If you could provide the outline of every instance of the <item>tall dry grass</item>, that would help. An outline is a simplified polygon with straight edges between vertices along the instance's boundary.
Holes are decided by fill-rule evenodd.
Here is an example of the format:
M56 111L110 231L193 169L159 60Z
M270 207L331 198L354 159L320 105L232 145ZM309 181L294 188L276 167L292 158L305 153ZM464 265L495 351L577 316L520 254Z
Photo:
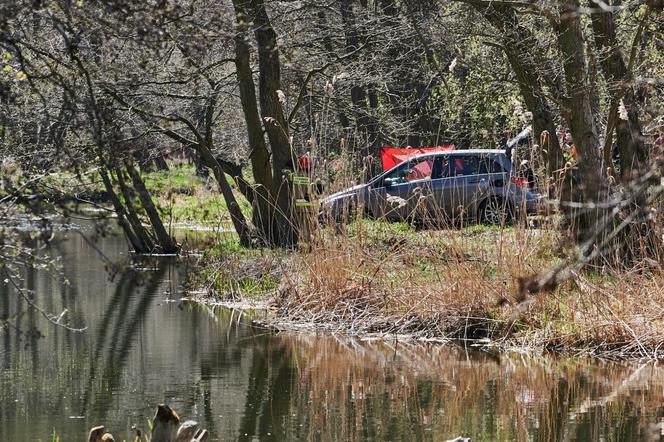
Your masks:
M574 248L567 248L553 217L534 227L532 221L497 227L452 225L446 228L424 229L401 223L364 219L360 213L351 224L320 229L311 236L311 241L293 257L290 270L282 281L277 306L279 314L275 325L282 327L311 327L352 334L374 333L477 340L505 347L515 346L569 352L581 352L616 358L662 358L664 354L664 274L656 268L590 268L574 273L570 279L551 290L534 295L522 302L518 291L522 279L552 267L573 256Z
M272 324L286 328L317 328L354 334L375 333L461 339L480 339L493 344L596 354L608 357L636 357L661 358L664 350L664 275L656 258L620 265L622 255L639 256L638 250L661 244L661 229L631 229L627 238L616 237L604 263L600 261L593 266L566 266L569 277L550 290L523 297L523 281L546 270L577 260L579 252L566 238L558 215L534 220L519 216L513 225L489 227L466 224L463 217L450 221L446 210L439 208L421 216L427 199L420 195L403 223L389 223L381 213L369 219L362 207L350 207L346 215L354 221L348 224L331 222L325 227L318 225L316 208L305 208L293 217L300 231L300 248L289 256L277 255L280 282L274 302L279 313ZM327 158L322 162L314 162L309 174L312 182L318 177L326 181L328 194L365 181L369 163L357 161L358 146L342 140L339 151L334 156L321 145L312 144L310 150L314 158ZM565 180L544 176L542 162L533 161L541 183L552 188L539 188L541 194L559 196ZM230 281L244 280L248 272L221 260L218 273ZM418 228L408 224L413 219L423 221ZM650 220L648 226L662 225L662 221Z

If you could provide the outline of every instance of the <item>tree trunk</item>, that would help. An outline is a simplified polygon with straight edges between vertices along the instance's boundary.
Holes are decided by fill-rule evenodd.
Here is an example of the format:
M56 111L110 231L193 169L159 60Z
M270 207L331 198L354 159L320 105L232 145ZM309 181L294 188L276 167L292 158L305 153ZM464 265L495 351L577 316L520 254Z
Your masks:
M154 158L154 163L157 170L160 171L169 171L169 167L164 155L160 153Z
M158 211L153 202L151 196L138 172L135 168L131 160L125 160L124 164L143 207L149 219L156 237L161 253L178 253L179 247L173 238L169 235L164 226Z
M617 142L620 154L621 179L627 182L635 172L637 174L646 167L647 155L641 131L635 94L631 82L631 76L628 71L616 33L615 17L613 12L600 9L591 14L593 32L596 46L601 58L601 64L611 97L611 109L607 125L606 141L604 148L608 154L604 156L610 158L612 133L615 128ZM621 100L627 113L627 118L617 116ZM619 2L609 2L610 7Z
M587 207L574 211L572 226L574 234L579 242L589 239L599 229L607 214L607 209L601 205L607 200L607 183L603 172L599 151L600 146L598 128L593 116L591 86L588 81L588 70L584 50L584 39L579 12L580 6L578 0L561 0L559 4L560 20L556 30L558 46L563 56L563 66L567 90L563 98L564 114L570 127L577 152L578 186L582 201Z
M293 169L294 158L290 140L288 124L278 94L281 84L279 52L277 44L277 36L272 26L264 4L263 0L251 0L254 19L254 31L258 47L259 75L259 97L261 112L270 144L272 155L272 177L271 198L275 205L271 228L272 242L275 246L289 247L297 243L297 233L294 223L291 193L288 178L283 172Z
M625 184L642 176L648 169L648 156L639 120L637 99L630 70L625 61L617 35L615 13L601 9L591 14L593 32L597 49L601 59L601 65L608 87L611 100L604 147L606 161L612 165L612 143L614 128L620 157L620 179ZM651 217L650 221L644 220L631 224L620 233L619 244L614 259L623 265L642 261L644 257L659 261L662 244L661 236L653 233L659 229ZM642 192L628 210L636 212L647 210L646 192ZM633 44L636 45L641 34L641 27L636 33ZM609 6L620 6L620 0L608 1ZM657 184L659 179L654 179L650 184Z
M468 104L465 98L460 105L459 113L455 125L457 129L456 140L455 145L456 143L457 148L466 149L472 148L471 143L472 119L468 109ZM470 68L465 62L462 57L459 57L454 73L458 80L461 96L466 97L467 80Z
M135 209L133 202L135 195L133 191L126 183L124 177L124 173L120 167L115 167L114 170L118 184L123 195L125 202L126 215L137 237L146 245L145 249L151 251L155 250L155 244L143 225L138 214Z
M240 97L246 122L250 152L249 156L255 183L266 191L257 192L252 203L253 211L252 221L257 230L257 234L268 244L272 243L271 227L273 223L273 201L269 193L273 186L273 179L270 160L270 155L265 140L257 103L253 74L250 62L250 49L247 41L249 25L246 8L247 2L243 0L233 0L239 29L234 38L235 46L235 55L236 73L240 90Z
M357 131L361 136L361 141L367 144L360 149L360 154L364 156L379 154L378 139L378 125L371 116L367 102L367 97L372 102L377 102L375 92L371 92L368 94L363 85L355 84L350 88L351 100L356 120L356 127ZM358 30L357 23L353 9L352 0L340 0L340 9L342 20L344 27L345 49L347 54L357 50L360 46L360 34Z
M126 218L127 214L120 200L115 192L111 181L107 173L103 166L101 166L99 172L106 191L117 215L118 224L124 232L132 247L136 253L147 253L151 250L149 246L143 243L133 231L130 224Z
M533 130L535 139L542 143L541 148L545 150L544 160L547 178L554 177L555 171L560 170L563 164L563 156L557 136L553 113L546 98L542 82L538 73L538 68L533 45L535 38L530 31L520 24L515 10L512 6L495 4L490 6L472 1L473 6L503 35L503 49L510 65L516 76L519 89L527 108L533 115ZM541 136L545 131L549 136Z
M222 167L217 161L209 148L198 143L195 147L197 151L201 156L202 161L212 170L230 214L231 220L240 240L240 244L246 247L250 246L251 242L251 233L249 227L237 201L231 187L226 179L224 171Z

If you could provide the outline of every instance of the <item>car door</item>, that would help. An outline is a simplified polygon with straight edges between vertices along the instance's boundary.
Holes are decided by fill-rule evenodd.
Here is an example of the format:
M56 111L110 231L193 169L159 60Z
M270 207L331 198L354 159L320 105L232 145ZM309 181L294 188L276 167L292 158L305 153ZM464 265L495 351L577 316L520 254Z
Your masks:
M451 218L453 199L453 189L454 183L453 164L449 155L440 155L435 158L432 173L432 178L428 188L427 201L427 223L433 226L441 226L449 222Z
M488 155L470 155L461 159L461 167L457 168L456 175L455 195L458 202L459 210L472 218L476 214L480 204L497 189L501 188L505 185L504 180L505 180L504 171L501 166Z
M451 162L451 172L454 176L451 188L452 201L450 205L451 214L454 220L459 220L463 217L473 216L477 209L480 195L485 194L490 182L490 177L485 168L481 170L480 164L484 164L481 160L482 155L470 154L465 155L458 155L453 158Z
M417 216L418 208L423 204L421 198L429 193L433 163L433 157L425 157L411 160L398 167L386 176L370 191L371 206L372 216L379 218L384 218L394 221L405 221Z
M434 225L444 225L460 221L462 216L472 218L477 212L478 204L484 200L494 186L503 186L502 182L505 178L503 168L488 156L473 154L457 154L437 156L433 169L433 175L430 185L432 198L428 199L429 204L428 213L429 222Z

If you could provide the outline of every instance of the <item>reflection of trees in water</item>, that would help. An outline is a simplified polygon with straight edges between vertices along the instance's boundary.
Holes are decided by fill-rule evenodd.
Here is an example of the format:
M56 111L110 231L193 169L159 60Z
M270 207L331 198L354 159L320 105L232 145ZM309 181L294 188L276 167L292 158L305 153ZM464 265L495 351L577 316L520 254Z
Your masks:
M77 310L71 308L70 303L75 300L75 286L66 283L68 274L77 274L70 266L70 260L65 259L64 242L60 240L53 240L48 243L47 253L42 242L27 235L21 235L23 245L31 250L30 257L23 256L15 262L8 263L5 274L8 279L0 284L0 332L4 337L4 344L6 351L5 367L9 365L11 356L9 334L13 335L15 340L14 353L18 353L19 348L30 349L32 356L32 370L39 368L38 345L39 340L47 332L57 339L62 329L54 324L44 322L42 317L48 317L50 321L55 322L52 312L67 312L61 324L66 324L71 316L77 314ZM56 305L52 284L55 280L58 284L61 297L60 305ZM73 334L64 332L65 340ZM84 322L81 316L81 327L85 329ZM14 299L12 304L10 296Z
M11 362L11 336L9 330L10 311L9 300L9 291L6 284L0 284L0 334L2 337L2 366L4 370L8 370Z
M255 345L252 354L251 368L248 374L248 383L243 416L240 424L238 441L245 441L254 440L254 436L260 436L261 440L282 440L292 425L287 425L290 421L289 410L292 388L295 383L297 373L291 365L290 355L282 343L276 339L264 340L265 345L262 350Z
M202 399L202 415L203 421L212 434L222 441L234 436L239 440L291 440L283 436L292 433L292 429L298 427L289 416L292 390L297 381L297 368L293 366L290 352L279 337L261 328L254 328L245 324L236 326L230 321L231 313L222 309L214 314L218 321L218 336L227 335L220 343L214 343L201 354L200 365L201 382L196 386L197 390L195 395ZM235 381L244 386L244 393L238 398L225 396L226 391L216 389L214 384L216 380L239 374ZM225 416L221 420L216 413L221 409L231 410L239 420Z
M290 439L336 440L395 439L431 440L466 434L477 440L597 440L600 436L622 440L633 440L634 436L655 431L651 426L662 418L661 395L652 390L664 388L664 369L648 364L637 378L632 367L594 362L518 356L502 356L499 363L485 354L467 354L456 348L400 344L360 343L356 341L307 336L281 337L279 354L288 367L296 367L297 375L279 377L269 367L272 363L266 354L256 356L250 379L256 378L247 394L246 420L260 413L260 430L244 422L239 435L261 434L262 427L285 432ZM299 434L298 424L304 424L307 434ZM279 422L291 422L290 428L279 428Z
M160 265L157 271L148 274L140 273L130 268L123 272L117 284L113 295L106 306L102 321L96 327L95 350L90 363L88 381L81 407L81 415L87 415L91 409L95 411L94 415L103 420L110 411L111 392L115 391L119 384L126 361L137 333L143 325L146 317L160 286L167 269L168 265ZM134 293L142 284L142 292L139 297Z
M9 294L8 285L0 282L0 334L3 338L3 368L6 369L9 363L9 357L8 352L10 348L10 335L9 331L11 316L9 302Z
M128 268L118 274L111 297L104 296L106 274L99 263L89 264L86 260L86 246L72 242L59 244L54 242L49 249L51 256L62 256L61 272L49 273L30 269L24 270L21 284L31 296L35 294L41 306L48 307L55 305L68 310L78 325L84 326L89 314L95 315L95 308L100 300L104 303L99 319L82 334L49 327L40 315L34 314L24 300L5 285L0 284L0 319L11 317L13 326L8 333L2 330L0 363L6 371L0 379L0 421L5 423L0 430L0 440L8 440L23 432L15 430L21 420L52 426L57 415L57 427L60 434L85 423L81 421L66 421L68 415L79 415L102 420L109 414L125 414L125 410L141 408L143 396L138 397L136 404L119 405L112 400L121 387L120 382L127 371L127 362L134 349L155 297L159 293L167 273L177 281L178 273L168 261L151 259L149 263L141 262L140 266L150 268L146 273ZM30 334L29 330L46 330L48 339L39 339L40 333ZM55 414L50 417L44 410L53 410ZM26 406L22 408L14 405L18 401ZM78 293L84 287L84 298ZM32 429L32 434L42 430Z
M647 389L664 388L663 369L648 365L637 377L632 377L632 367L584 360L565 360L520 356L499 356L466 352L455 347L426 346L401 344L396 345L300 335L276 335L244 329L244 335L229 339L201 359L201 378L199 395L203 398L203 415L208 426L228 427L228 422L213 415L214 402L226 402L222 391L210 389L209 379L237 370L241 354L248 355L243 409L238 410L242 417L234 432L238 440L435 440L465 434L480 440L597 440L601 435L607 439L634 440L634 436L648 431L649 424L660 420L663 411L660 407L661 397ZM627 382L629 388L619 388Z
M49 245L49 249L52 257L58 257L58 264L60 267L60 272L57 276L57 282L59 289L61 308L67 310L67 314L72 324L76 327L84 328L86 323L83 311L79 306L79 296L77 284L70 283L76 279L77 273L74 263L66 249L68 242L60 239L52 241ZM64 339L67 344L71 344L72 333L64 333ZM48 295L46 302L53 303L54 297ZM53 332L60 334L59 330Z
M11 350L12 352L11 335L9 328L10 311L9 298L10 294L6 284L0 284L0 334L2 337L2 371L8 371L11 366ZM10 422L14 421L17 413L16 407L6 406L3 400L0 404L0 422ZM6 387L0 378L0 398L7 397L13 397L10 391L6 391ZM0 437L2 434L2 430L0 430Z
M38 327L35 309L25 304L27 323L27 327L25 331L28 340L25 345L29 347L31 353L32 367L33 375L38 370L39 364L39 356L38 352L37 341L41 334ZM31 302L34 302L36 281L37 273L33 266L26 269L26 275L25 279L27 288L26 295ZM22 299L17 299L17 304L23 304Z

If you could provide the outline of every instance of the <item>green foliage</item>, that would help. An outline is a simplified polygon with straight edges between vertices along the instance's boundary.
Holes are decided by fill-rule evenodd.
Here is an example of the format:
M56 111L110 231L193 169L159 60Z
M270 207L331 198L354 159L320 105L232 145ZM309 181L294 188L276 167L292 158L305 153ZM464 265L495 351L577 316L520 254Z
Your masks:
M237 280L227 279L225 285L218 286L218 289L227 289L224 291L238 292L248 297L259 297L268 293L270 293L277 289L280 281L276 278L268 275L259 278L251 277L244 277Z
M169 170L143 173L143 177L146 187L150 192L162 215L164 222L229 227L231 220L223 197L217 190L213 179L208 179L197 176L193 164L170 164ZM103 202L104 186L95 168L80 174L69 171L59 171L45 176L41 181L42 194L54 198L68 195L72 195L98 202ZM236 193L237 200L244 214L251 217L251 207L247 200L238 192ZM135 207L142 207L137 198L133 203ZM119 199L124 202L124 196L118 192ZM231 182L232 178L226 177Z
M427 112L438 115L441 122L441 132L446 134L449 139L456 140L464 129L469 132L471 147L478 148L494 148L500 143L507 131L519 131L526 123L519 101L519 91L515 84L499 78L507 75L503 66L504 58L501 52L484 44L483 40L478 37L470 37L459 44L457 51L458 55L451 67L445 82L438 85L432 92L426 105ZM465 70L462 75L458 70Z
M249 249L241 246L238 239L234 236L232 237L225 237L217 240L212 247L209 248L204 251L203 259L216 260L233 255L240 255L248 257L251 257L261 253L261 251L256 249Z

